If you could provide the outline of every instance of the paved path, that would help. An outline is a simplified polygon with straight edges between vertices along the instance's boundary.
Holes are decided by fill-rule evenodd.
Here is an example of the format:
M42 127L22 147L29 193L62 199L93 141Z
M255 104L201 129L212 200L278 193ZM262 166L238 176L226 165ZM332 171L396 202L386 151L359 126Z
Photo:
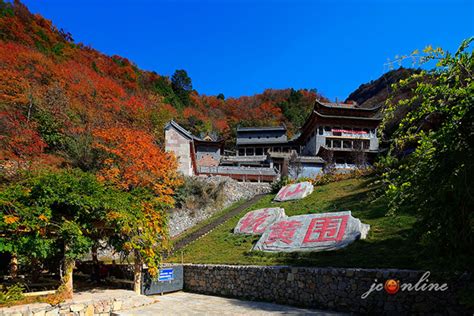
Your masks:
M288 306L269 303L249 301L212 296L183 292L177 292L159 296L152 296L159 302L147 306L126 311L121 311L111 315L129 316L176 315L249 315L343 315L333 312L327 312L308 309L304 309Z
M172 253L180 249L203 236L236 215L257 202L266 195L264 194L259 194L250 199L231 210L222 215L203 227L183 238L176 242L173 246Z

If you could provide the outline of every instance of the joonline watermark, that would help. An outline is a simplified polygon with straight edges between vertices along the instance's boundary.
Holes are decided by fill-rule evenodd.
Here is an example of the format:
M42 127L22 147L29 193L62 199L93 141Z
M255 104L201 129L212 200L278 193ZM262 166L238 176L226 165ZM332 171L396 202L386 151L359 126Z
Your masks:
M375 279L369 290L361 295L361 298L364 299L368 297L372 292L378 292L384 290L389 294L395 294L400 291L444 291L448 290L448 285L445 283L441 284L437 283L430 283L429 281L430 271L426 271L421 277L415 284L409 283L400 283L400 280L390 279L386 280L385 283L380 283Z

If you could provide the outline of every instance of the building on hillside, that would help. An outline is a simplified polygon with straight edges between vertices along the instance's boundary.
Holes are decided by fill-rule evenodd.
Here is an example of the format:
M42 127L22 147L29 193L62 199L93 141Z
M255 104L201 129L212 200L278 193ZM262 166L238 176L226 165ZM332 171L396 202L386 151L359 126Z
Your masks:
M286 126L278 126L274 127L237 127L236 134L236 150L238 156L259 156L266 155L270 152L289 152L290 150L289 143L286 135L287 131Z
M168 152L173 152L178 160L178 171L182 173L183 175L190 176L194 175L194 168L193 164L196 162L192 159L193 147L193 142L196 137L191 133L172 120L168 123L166 125L164 129L165 131L165 150Z
M235 155L224 155L224 144L223 140L202 139L193 135L172 120L165 128L166 150L175 152L178 157L180 165L179 170L186 175L222 175L245 181L273 181L282 176L290 176L291 178L314 177L322 172L324 167L329 165L341 171L354 169L358 166L370 164L379 150L379 145L377 135L377 128L381 121L380 106L371 108L361 108L355 103L324 103L316 100L313 110L302 127L299 134L291 139L287 138L287 130L285 126L267 127L238 127L236 133L236 142Z
M335 163L336 168L352 168L358 164L371 163L376 154L379 152L379 145L377 135L377 128L381 121L380 106L369 108L361 108L355 103L350 104L334 103L323 103L316 100L314 108L301 129L301 133L297 141L300 149L300 154L306 156L317 156L323 158L326 163Z
M174 121L170 121L165 127L165 150L173 152L178 159L179 165L178 171L187 176L200 175L208 176L213 175L227 176L242 181L271 182L277 179L279 175L272 165L266 162L266 155L262 160L248 159L237 156L223 156L224 148L224 140L213 140L209 137L201 138L194 135Z

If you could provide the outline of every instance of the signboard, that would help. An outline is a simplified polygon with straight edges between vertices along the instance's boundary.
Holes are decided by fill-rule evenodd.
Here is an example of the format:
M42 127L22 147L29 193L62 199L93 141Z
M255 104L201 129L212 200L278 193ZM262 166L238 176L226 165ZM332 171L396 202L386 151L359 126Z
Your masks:
M346 134L359 134L364 135L369 133L365 131L346 130L344 129L332 129L333 134L334 132L338 132Z
M159 272L158 281L172 281L174 278L174 269L172 268L165 268L167 269L163 269L159 270Z
M286 216L283 208L276 207L278 208L268 208L255 210L247 213L244 217L240 219L238 223L234 229L234 233L241 234L248 234L259 235L263 233L267 228L269 226L278 220L285 218Z
M267 228L253 249L272 252L314 251L324 251L340 249L344 247L358 239L365 239L371 225L364 224L358 219L352 217L351 211L342 212L301 215L289 217L277 221Z
M142 283L141 294L146 295L153 295L171 292L178 291L183 289L183 266L181 265L163 266L159 271L158 278L153 277L149 274L147 269L144 269L142 276Z
M313 186L310 182L299 182L301 183L292 184L282 187L274 199L276 201L285 201L292 200L301 199L309 195L313 192L314 187Z

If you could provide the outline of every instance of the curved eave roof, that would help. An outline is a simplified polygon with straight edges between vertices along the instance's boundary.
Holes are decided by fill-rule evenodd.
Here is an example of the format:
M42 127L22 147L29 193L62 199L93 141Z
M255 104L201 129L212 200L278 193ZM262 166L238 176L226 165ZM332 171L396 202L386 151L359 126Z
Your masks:
M345 119L356 120L375 121L380 121L383 119L380 117L366 117L350 116L332 115L328 115L322 114L315 110L312 112L317 116L324 118L328 118Z
M346 106L334 105L331 104L338 104L336 103L324 103L318 100L316 100L315 105L317 104L323 107L330 109L340 109L345 110L345 109L349 110L366 111L375 111L381 108L382 106L382 104L380 104L374 107L370 108L357 107L353 106L348 106L347 104L343 104Z

